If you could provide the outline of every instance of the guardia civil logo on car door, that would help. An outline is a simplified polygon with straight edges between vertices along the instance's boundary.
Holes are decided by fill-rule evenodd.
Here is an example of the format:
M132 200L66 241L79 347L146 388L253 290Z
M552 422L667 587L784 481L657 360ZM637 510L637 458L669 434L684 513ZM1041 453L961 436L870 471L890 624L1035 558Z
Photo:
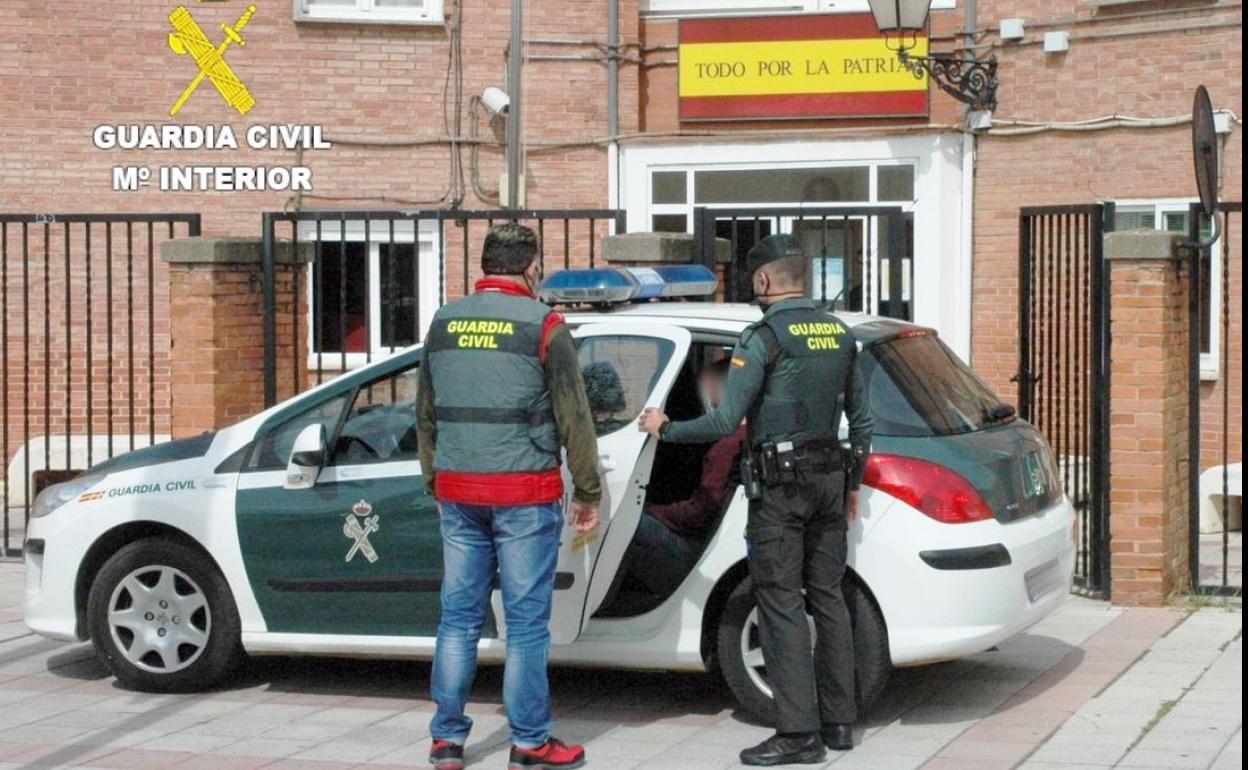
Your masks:
M353 506L351 513L347 514L343 528L343 534L354 541L345 557L345 562L350 562L358 554L362 554L370 564L377 562L380 557L368 537L379 530L379 515L372 515L373 507L367 502L362 499Z

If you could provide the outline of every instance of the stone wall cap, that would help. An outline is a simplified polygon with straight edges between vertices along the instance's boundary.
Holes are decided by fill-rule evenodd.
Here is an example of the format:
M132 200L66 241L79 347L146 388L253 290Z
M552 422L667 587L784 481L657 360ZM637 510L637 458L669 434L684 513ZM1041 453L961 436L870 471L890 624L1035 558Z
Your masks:
M170 239L161 243L161 260L172 264L261 265L263 250L262 239L253 237L213 236L190 237ZM284 239L274 240L274 256L277 264L307 264L314 260L313 246L312 242L300 241L296 250L294 242Z
M1183 258L1183 251L1180 247L1186 240L1182 235L1154 229L1134 229L1130 230L1108 232L1104 236L1104 259L1109 260L1171 260Z
M607 262L615 264L684 264L698 261L698 247L693 235L688 233L654 232L635 232L604 237L602 250ZM730 242L726 239L716 237L714 245L716 263L727 263L730 259Z

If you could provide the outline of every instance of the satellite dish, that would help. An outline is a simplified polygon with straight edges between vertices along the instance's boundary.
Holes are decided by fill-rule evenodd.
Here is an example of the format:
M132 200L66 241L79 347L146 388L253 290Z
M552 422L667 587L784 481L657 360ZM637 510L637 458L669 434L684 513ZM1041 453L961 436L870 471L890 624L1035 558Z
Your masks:
M1217 139L1211 102L1207 89L1202 85L1196 89L1193 106L1192 119L1192 134L1194 166L1198 192L1205 216L1212 217L1216 212L1217 204L1216 195L1217 173Z
M1206 87L1202 85L1196 89L1192 112L1192 139L1194 168L1198 193L1204 217L1213 224L1213 233L1208 241L1199 243L1202 249L1217 241L1219 226L1217 215L1217 153L1217 137L1211 101Z

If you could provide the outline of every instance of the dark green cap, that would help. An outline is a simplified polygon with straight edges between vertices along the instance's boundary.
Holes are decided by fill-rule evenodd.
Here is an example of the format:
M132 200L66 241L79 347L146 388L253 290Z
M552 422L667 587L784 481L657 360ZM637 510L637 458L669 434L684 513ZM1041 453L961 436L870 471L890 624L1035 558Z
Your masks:
M751 274L760 267L777 260L789 257L799 257L803 255L798 239L788 234L774 234L766 237L759 241L747 254L747 267Z

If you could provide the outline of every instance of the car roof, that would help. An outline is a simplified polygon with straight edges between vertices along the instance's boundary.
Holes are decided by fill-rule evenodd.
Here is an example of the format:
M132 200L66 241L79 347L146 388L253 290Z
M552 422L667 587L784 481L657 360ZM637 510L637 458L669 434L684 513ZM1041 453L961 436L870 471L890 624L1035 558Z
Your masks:
M747 325L757 322L762 316L762 309L756 305L740 303L666 301L609 305L599 309L579 309L565 313L568 323L575 325L599 322L617 318L632 320L652 319L681 326L724 329L729 328L738 333ZM853 312L836 312L837 317L854 330L860 342L867 343L894 336L904 328L917 328L914 324L900 320Z

